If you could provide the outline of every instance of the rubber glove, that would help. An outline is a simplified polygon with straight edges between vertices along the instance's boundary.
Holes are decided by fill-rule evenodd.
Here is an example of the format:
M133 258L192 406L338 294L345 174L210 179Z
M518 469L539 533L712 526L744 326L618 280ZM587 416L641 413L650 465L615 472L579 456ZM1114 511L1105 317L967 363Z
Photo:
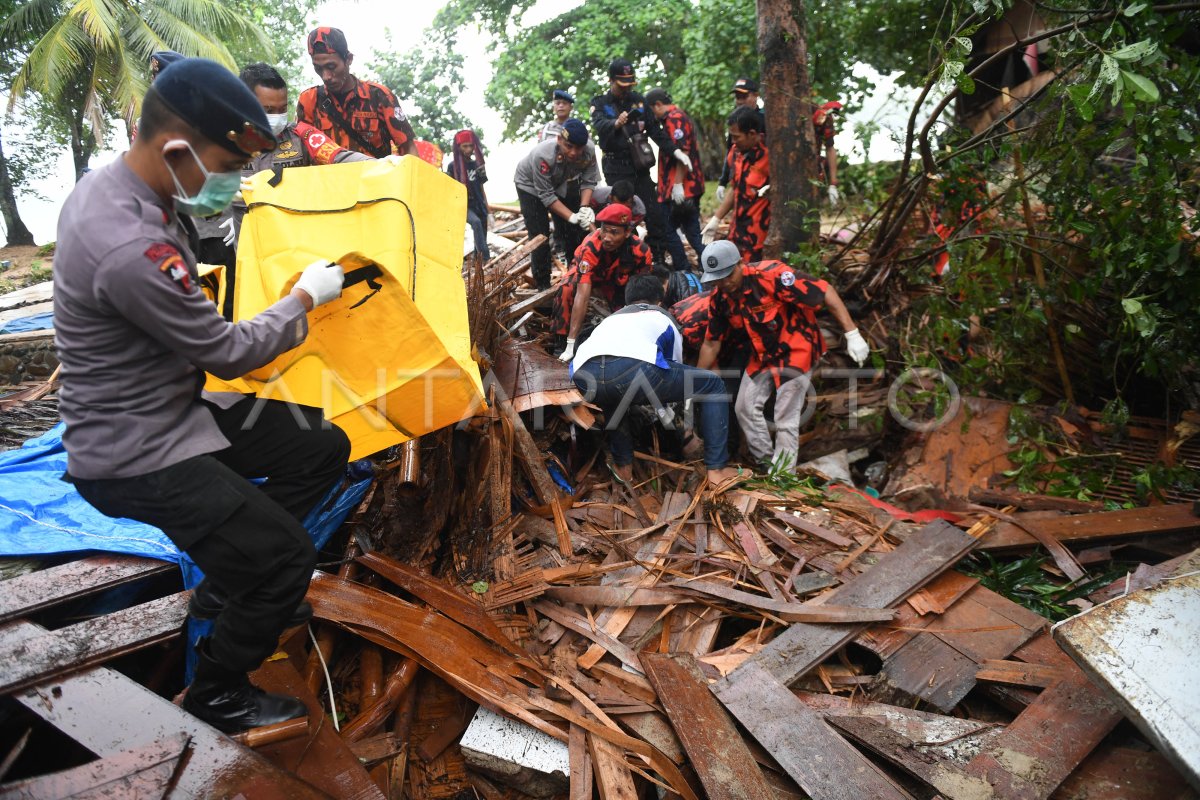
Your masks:
M760 188L757 192L757 196L761 198L765 196L768 192L772 185L768 184Z
M307 266L303 272L295 287L309 294L313 301L314 308L336 299L340 296L344 279L344 271L342 265L324 260L319 260Z
M220 223L218 227L227 231L223 237L223 243L228 246L234 245L236 238L234 219L230 217Z
M560 361L569 363L574 356L575 346L576 340L572 338L568 338L566 341L566 348L558 357Z
M595 224L595 211L589 206L584 206L577 213L579 220L577 224L589 230L593 228Z
M690 173L693 169L693 164L689 156L683 150L676 149L673 155Z
M835 206L839 206L841 202L840 193L837 185L830 184L827 189L827 194L830 205Z
M870 349L864 338L857 328L845 333L845 339L847 352L852 359L860 366L864 363L870 353Z
M671 190L671 197L673 202L678 205L684 204L685 198L684 188L681 183L676 183Z
M718 185L716 192L716 196L718 204L723 202L727 187L722 185Z
M716 236L716 232L720 221L718 217L713 215L702 230L702 243L706 246L714 241Z

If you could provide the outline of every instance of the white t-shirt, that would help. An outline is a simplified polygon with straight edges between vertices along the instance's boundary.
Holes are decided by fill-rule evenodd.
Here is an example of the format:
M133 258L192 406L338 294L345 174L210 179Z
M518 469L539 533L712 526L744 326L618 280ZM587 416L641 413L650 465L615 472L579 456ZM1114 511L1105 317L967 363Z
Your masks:
M571 375L591 359L600 356L612 356L633 358L667 369L672 362L682 362L682 336L673 319L662 307L640 303L626 307L603 320L577 351L571 363Z

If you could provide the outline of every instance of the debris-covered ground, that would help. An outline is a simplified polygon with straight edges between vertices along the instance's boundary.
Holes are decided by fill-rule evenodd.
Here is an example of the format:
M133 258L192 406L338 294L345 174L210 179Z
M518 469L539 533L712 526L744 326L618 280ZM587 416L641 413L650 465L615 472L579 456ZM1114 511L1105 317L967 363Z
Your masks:
M967 397L949 422L925 434L891 430L884 384L821 384L805 450L828 458L806 471L761 476L723 491L702 491L702 467L662 431L645 434L629 488L613 480L576 389L537 338L544 297L527 286L529 244L517 229L514 249L468 271L473 345L492 376L488 410L464 424L381 454L368 494L327 547L309 593L317 620L286 635L278 653L253 676L263 688L302 696L310 717L228 738L195 721L169 702L183 687L185 599L175 566L149 559L97 554L7 563L0 591L1 792L15 797L120 796L172 797L581 798L1178 798L1195 796L1197 761L1193 685L1200 492L1150 478L1154 464L1200 465L1195 429L1136 418L1117 428L1089 414ZM33 382L2 399L4 445L12 447L57 422L52 384ZM1049 492L1067 470L1103 483L1086 501ZM1168 605L1175 623L1138 622ZM1132 653L1120 645L1121 625L1140 636Z

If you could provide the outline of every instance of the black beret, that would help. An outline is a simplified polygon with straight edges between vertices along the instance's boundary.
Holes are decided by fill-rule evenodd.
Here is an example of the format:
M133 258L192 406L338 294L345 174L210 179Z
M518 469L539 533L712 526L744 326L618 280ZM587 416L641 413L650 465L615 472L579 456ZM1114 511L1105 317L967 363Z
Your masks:
M264 110L254 94L235 74L216 62L199 58L186 58L176 62L161 71L151 88L170 110L209 139L236 154L249 156L261 151L273 149L276 143Z
M553 92L553 99L560 99L572 104L574 104L575 100L571 94L562 89L555 89Z

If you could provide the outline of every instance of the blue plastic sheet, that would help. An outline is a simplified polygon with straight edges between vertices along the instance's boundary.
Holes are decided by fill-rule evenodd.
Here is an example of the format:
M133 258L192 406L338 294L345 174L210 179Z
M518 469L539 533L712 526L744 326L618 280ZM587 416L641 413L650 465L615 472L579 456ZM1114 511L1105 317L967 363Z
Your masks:
M53 327L53 312L51 311L11 320L0 327L0 334L6 334L49 329Z

